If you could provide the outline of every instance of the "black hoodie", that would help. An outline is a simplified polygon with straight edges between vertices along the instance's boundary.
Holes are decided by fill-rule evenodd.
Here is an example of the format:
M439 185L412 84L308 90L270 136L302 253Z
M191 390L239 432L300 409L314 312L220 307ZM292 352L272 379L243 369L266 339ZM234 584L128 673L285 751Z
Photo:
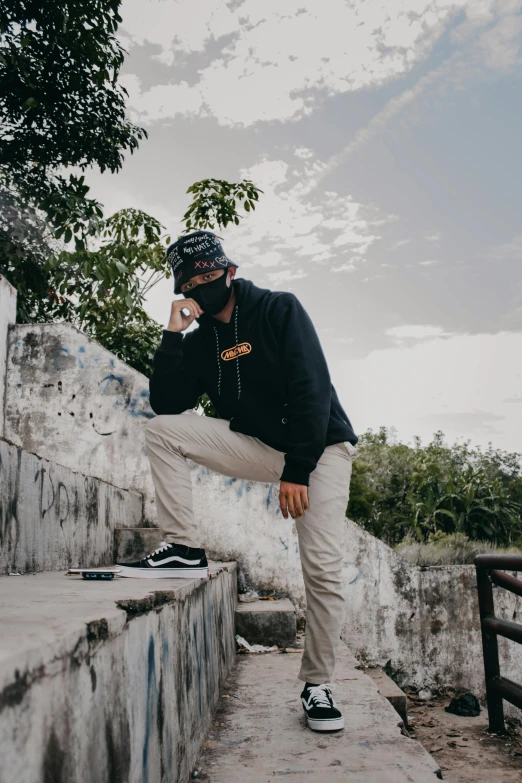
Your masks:
M306 485L326 446L345 441L356 444L358 439L331 383L327 364L315 329L306 311L293 293L263 290L244 278L233 281L236 303L229 323L222 323L206 312L197 319L199 328L185 334L164 330L162 340L154 358L154 368L150 383L150 399L152 408L156 414L178 414L195 406L199 397L206 392L221 418L229 420L231 430L255 437L270 446L285 453L285 466L280 480Z

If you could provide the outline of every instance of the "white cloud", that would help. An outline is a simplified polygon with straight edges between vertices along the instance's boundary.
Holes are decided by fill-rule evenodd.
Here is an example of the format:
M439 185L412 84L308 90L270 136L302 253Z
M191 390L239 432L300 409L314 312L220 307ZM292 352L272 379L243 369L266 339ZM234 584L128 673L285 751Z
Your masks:
M288 281L305 277L309 274L305 271L299 271L293 272L289 268L275 273L268 274L268 279L272 285L279 285Z
M488 69L509 72L522 65L522 56L520 44L522 27L522 0L484 0L479 4L474 0L453 4L454 11L459 7L466 12L465 20L453 31L456 37L461 29L461 43L466 45L458 48L439 66L423 75L415 84L393 98L357 132L344 149L334 154L323 167L321 179L325 177L361 148L387 129L394 118L410 110L408 118L411 124L416 108L421 122L425 115L425 104L418 99L431 92L440 94L449 88L460 89L473 77ZM435 232L428 241L436 241L441 237ZM468 12L472 13L473 19L469 25Z
M344 360L333 381L358 434L371 426L375 431L381 425L396 426L400 436L405 442L417 434L426 442L437 428L443 429L451 442L458 438L470 438L473 443L486 445L490 439L495 446L522 452L522 406L514 405L510 400L520 398L522 391L522 373L518 364L511 359L522 354L522 333L501 332L494 335L484 334L427 339L412 346L375 351L362 359ZM411 333L412 327L395 327L395 333ZM419 335L419 327L413 327L415 334Z
M298 157L302 159L309 159L313 157L314 155L313 151L305 147L299 147L294 150L294 154Z
M253 180L263 192L258 209L248 215L248 222L223 233L228 254L240 263L242 258L249 266L269 267L291 263L293 268L305 266L307 271L315 265L321 266L333 260L333 271L349 270L363 262L368 250L380 237L373 229L375 224L386 222L386 215L335 191L308 195L322 166L321 162L307 159L294 168L281 160L264 159L250 168L241 171L241 176ZM280 283L288 278L286 273L277 278ZM275 272L267 277L273 282Z
M497 0L488 0L477 6L476 0L405 0L386 3L380 0L349 4L341 0L310 0L304 5L301 0L288 0L283 4L275 0L243 0L230 7L213 0L199 0L197 15L192 0L149 0L146 13L143 0L126 0L122 8L123 32L126 45L152 43L159 47L158 58L165 64L183 65L187 54L204 54L211 42L229 36L209 62L207 57L198 73L199 79L189 89L195 94L189 99L176 91L177 84L156 85L133 100L133 107L141 122L173 117L184 110L190 115L198 106L201 113L213 115L220 124L248 126L261 121L285 121L298 119L314 110L320 94L330 96L379 85L404 75L427 56L450 22L461 9L466 12L465 27L460 37L467 40L473 31L490 23ZM511 68L517 61L516 27L506 10L507 2L499 3L500 22L479 39L477 53L486 67ZM388 113L394 114L417 94L414 87L388 105ZM356 143L361 143L368 133L372 134L386 118L386 113L358 135Z
M432 325L422 325L408 324L389 328L385 332L386 335L399 344L406 340L413 340L417 341L436 338L449 337L453 334L444 331L443 327Z
M424 266L432 266L437 264L440 263L439 261L435 259L430 259L432 260L424 260L419 262L419 265Z

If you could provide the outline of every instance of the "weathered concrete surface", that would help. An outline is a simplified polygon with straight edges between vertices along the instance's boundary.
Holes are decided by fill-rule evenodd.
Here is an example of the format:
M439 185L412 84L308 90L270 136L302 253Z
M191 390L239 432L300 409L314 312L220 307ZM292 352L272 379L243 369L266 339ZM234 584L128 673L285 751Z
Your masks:
M401 685L430 688L453 686L469 689L479 697L484 697L485 691L475 571L473 566L418 568L408 563L383 543L349 521L345 546L346 558L344 563L346 607L343 637L360 660L367 665L383 666L389 661ZM499 651L502 675L522 683L522 647L499 637ZM522 616L522 599L500 589L494 589L497 616L510 620Z
M163 536L161 532L158 528L121 528L114 531L114 562L134 562L142 559L160 546L163 540Z
M291 647L296 643L296 615L294 606L289 599L280 599L275 601L261 600L253 602L243 603L239 602L236 607L236 632L252 644L262 644L266 646Z
M163 580L160 592L146 580L121 579L100 583L48 573L25 577L0 578L0 783L175 783L187 781L227 674L235 662L234 617L236 575L234 564L213 564L211 580Z
M365 668L364 671L372 679L376 686L379 693L391 704L402 719L405 725L408 726L408 700L406 695L390 677L380 668Z
M349 781L355 783L433 783L440 774L439 767L418 742L401 735L400 720L392 706L379 694L371 679L355 668L356 662L343 644L336 671L334 698L344 713L345 731L329 734L313 732L307 728L299 697L302 684L297 679L301 654L243 655L226 688L228 699L224 699L204 745L204 751L197 765L202 778L210 783L233 783L238 782L260 783L281 778L287 781Z
M5 432L6 438L29 451L88 475L97 477L125 489L132 489L144 495L148 510L153 497L153 488L144 447L144 427L153 414L150 408L147 379L70 324L50 324L18 325L10 330L9 337Z
M0 439L0 575L14 571L24 573L37 571L62 569L73 566L111 564L113 560L113 535L115 526L140 525L142 510L142 497L138 493L122 490L104 482L72 471L64 467L40 458Z
M389 661L404 686L422 687L457 686L469 689L482 698L485 693L474 566L458 566L421 569L410 564L394 551L347 519L345 523L343 582L346 601L343 639L366 665L382 667ZM195 505L201 531L201 540L213 557L238 560L240 588L267 588L286 593L297 607L306 605L294 522L282 519L277 502L278 486L229 479L195 466L192 473ZM522 648L499 638L501 668L507 677L522 683ZM140 544L141 530L117 532L120 554L127 545L135 552L156 547L162 535L147 531ZM495 590L499 615L511 620L515 612L521 617L522 600L503 591Z
M3 437L4 427L4 414L6 373L7 351L7 339L9 327L15 324L16 320L16 290L4 277L0 275L0 437Z
M47 458L126 489L142 492L144 499L144 519L149 522L155 519L153 486L144 447L144 429L150 415L147 380L70 325L15 326L10 332L6 409L6 434L11 440ZM476 600L475 578L472 566L422 570L407 563L391 549L347 520L344 544L344 588L347 601L343 638L368 664L383 666L388 660L406 684L422 687L442 685L463 686L483 696L482 656ZM297 607L306 604L294 522L282 518L278 502L278 484L263 484L226 477L189 462L193 481L195 513L200 525L201 543L214 558L238 561L240 586L269 588L289 597ZM522 649L500 639L501 667L506 676L522 682ZM498 590L499 614L510 618L522 609L522 601ZM127 538L125 559L133 559ZM138 548L139 535L132 546Z

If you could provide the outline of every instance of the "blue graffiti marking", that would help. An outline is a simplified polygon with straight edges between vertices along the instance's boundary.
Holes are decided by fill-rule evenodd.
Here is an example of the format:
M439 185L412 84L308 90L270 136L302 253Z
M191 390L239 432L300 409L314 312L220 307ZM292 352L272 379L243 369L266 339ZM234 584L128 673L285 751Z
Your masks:
M343 579L343 583L346 585L354 584L360 577L363 573L361 568L354 562L344 561L343 564L343 570L351 566L355 568L356 573L351 579L347 580L348 579Z
M144 389L135 395L135 396L130 402L128 409L130 413L133 417L144 417L150 419L154 417L154 414L150 408L150 402L149 404L150 396L149 391Z
M78 368L82 370L85 369L86 364L85 363L80 356L77 356L77 362ZM80 346L78 349L78 353L81 354L85 354L86 350L85 346Z
M287 539L286 541L281 537L279 537L279 539L283 546L286 551L288 551L289 547L288 546Z
M111 383L115 382L121 386L124 386L124 381L123 376L117 376L111 373L106 376L99 382L102 387L102 393L106 393ZM106 384L103 387L102 384Z
M266 504L267 509L269 509L271 504L272 489L273 485L274 484L270 483L269 488L267 495Z

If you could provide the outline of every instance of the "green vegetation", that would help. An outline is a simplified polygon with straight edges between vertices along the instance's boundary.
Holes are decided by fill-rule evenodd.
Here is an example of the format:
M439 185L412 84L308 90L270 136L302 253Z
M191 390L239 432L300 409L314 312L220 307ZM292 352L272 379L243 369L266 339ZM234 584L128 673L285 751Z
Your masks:
M171 274L165 253L170 238L158 221L140 210L125 209L106 219L101 204L90 198L83 172L93 166L116 173L122 167L124 151L133 152L148 134L125 119L125 89L117 83L125 52L116 38L120 0L65 0L52 4L15 0L0 9L0 271L17 290L18 322L70 321L138 370L150 376L153 354L161 338L161 326L144 311L145 298L155 284ZM208 178L187 188L193 199L184 218L184 231L238 224L244 215L254 209L260 192L250 180L233 183ZM210 416L214 410L206 397L201 404ZM65 176L69 166L81 171Z
M437 543L437 535L461 534L472 541L487 541L498 546L520 546L522 542L522 478L520 474L520 456L490 447L486 450L471 447L468 443L447 446L442 432L437 432L430 443L423 447L417 437L412 446L395 442L384 426L377 434L370 431L362 435L357 446L358 456L354 463L350 499L347 510L347 516L392 546L405 540Z

